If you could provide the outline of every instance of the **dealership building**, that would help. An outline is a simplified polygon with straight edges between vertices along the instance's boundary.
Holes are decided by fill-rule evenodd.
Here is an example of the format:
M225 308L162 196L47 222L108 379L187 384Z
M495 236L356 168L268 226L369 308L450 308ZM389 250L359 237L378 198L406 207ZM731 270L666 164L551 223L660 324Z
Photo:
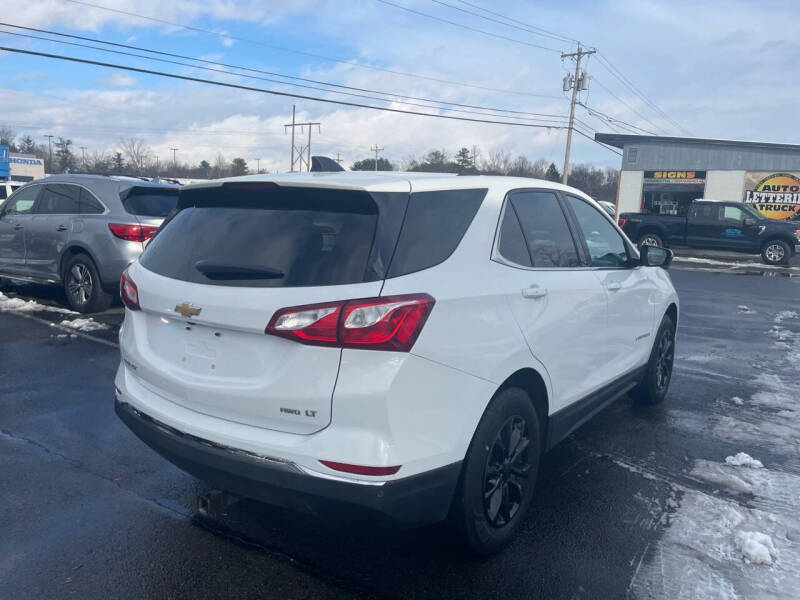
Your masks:
M622 162L617 195L618 212L643 212L678 215L686 214L689 204L696 199L726 200L748 203L770 219L786 219L800 214L800 145L693 138L597 133L594 138L599 142L622 150Z

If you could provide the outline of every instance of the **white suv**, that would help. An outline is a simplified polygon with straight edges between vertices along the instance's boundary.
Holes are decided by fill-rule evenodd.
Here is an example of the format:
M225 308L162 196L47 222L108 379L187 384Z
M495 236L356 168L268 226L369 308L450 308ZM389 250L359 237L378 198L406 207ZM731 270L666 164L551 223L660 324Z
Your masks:
M582 192L555 183L518 178L347 172L244 177L183 188L178 205L138 260L122 275L121 294L127 308L120 334L121 362L115 381L117 413L140 438L179 467L226 490L280 505L317 511L335 504L370 509L402 523L418 524L451 518L474 551L486 553L500 549L517 529L529 505L541 454L626 391L639 401L654 404L665 397L671 374L679 302L666 270L671 251L648 247L641 255L602 209Z

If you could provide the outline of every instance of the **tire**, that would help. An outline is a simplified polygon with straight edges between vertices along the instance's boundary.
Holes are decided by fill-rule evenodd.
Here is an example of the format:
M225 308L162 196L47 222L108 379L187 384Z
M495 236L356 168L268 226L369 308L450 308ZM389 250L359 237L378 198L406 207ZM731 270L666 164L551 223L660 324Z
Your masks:
M673 369L675 344L675 326L672 320L668 315L664 315L655 339L649 360L647 365L644 379L631 391L630 395L636 403L646 405L654 405L663 401L668 391Z
M112 295L102 290L102 283L95 265L91 258L84 254L77 254L69 260L64 272L64 289L67 302L72 309L80 313L91 313L102 312L108 308L112 300Z
M451 521L469 549L478 554L486 555L498 552L509 542L523 521L532 499L541 453L541 431L536 411L528 395L520 388L508 388L496 395L485 412L476 430L467 453L451 511Z
M763 263L770 265L783 265L788 264L789 258L791 255L791 248L787 243L781 240L768 240L762 247L761 255Z
M640 236L638 244L640 248L645 245L655 246L660 247L664 247L663 241L661 237L655 233L649 232L643 234Z

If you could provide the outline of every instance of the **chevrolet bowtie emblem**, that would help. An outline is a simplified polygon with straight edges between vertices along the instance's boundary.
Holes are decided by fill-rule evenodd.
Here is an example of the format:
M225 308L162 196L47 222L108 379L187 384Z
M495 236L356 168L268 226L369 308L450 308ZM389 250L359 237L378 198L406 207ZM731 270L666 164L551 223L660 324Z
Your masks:
M189 303L181 303L183 304L176 305L174 309L175 311L185 317L195 316L199 315L202 309L198 307L193 306Z

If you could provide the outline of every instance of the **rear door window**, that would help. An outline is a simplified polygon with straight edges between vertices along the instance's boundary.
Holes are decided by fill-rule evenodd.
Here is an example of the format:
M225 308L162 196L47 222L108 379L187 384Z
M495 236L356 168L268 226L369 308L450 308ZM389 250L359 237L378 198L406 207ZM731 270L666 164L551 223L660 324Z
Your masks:
M576 248L564 214L554 192L539 191L514 192L510 198L510 203L518 217L528 249L532 266L536 268L567 268L579 266L579 260Z
M184 192L181 208L152 240L139 261L144 267L167 277L203 284L260 287L289 287L334 285L373 281L384 276L372 268L372 252L379 216L378 205L368 193L355 191L274 187L233 192L223 186ZM396 240L398 224L390 240L392 248ZM403 204L409 194L402 194Z
M406 214L389 271L388 277L395 277L426 269L441 263L454 252L472 221L486 194L488 189L464 189L411 193Z
M40 196L36 210L37 214L68 215L75 214L79 214L79 201L81 190L79 186L68 184L46 184Z
M174 209L177 203L179 192L178 188L162 188L146 186L136 186L123 190L120 195L125 210L130 214L138 216L164 218Z

